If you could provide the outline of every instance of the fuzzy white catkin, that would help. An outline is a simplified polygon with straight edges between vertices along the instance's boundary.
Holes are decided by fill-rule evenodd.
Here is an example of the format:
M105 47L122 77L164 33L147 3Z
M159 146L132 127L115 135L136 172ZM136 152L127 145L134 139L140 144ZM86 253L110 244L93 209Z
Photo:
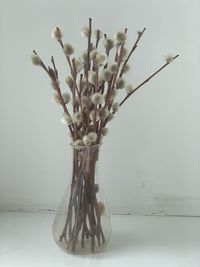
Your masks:
M123 47L122 50L119 50L118 55L121 54L121 55L123 59L126 58L126 57L128 53L128 49L125 47Z
M119 89L125 88L125 84L126 86L125 81L123 78L118 78L116 82L116 88Z
M104 137L105 136L108 134L108 128L104 127L101 129L101 133Z
M91 97L91 100L94 105L102 104L104 99L102 94L97 92L98 93L94 93Z
M163 56L165 60L167 63L171 63L174 59L174 56L172 54L168 54Z
M82 140L83 140L84 145L86 146L90 146L91 145L91 141L89 139L87 135L85 135Z
M81 99L83 109L85 107L87 107L89 101L89 106L90 104L90 100L88 96L82 96Z
M97 29L97 31L96 29L93 33L94 38L97 39L99 35L99 39L102 38L103 34L102 31Z
M89 116L91 121L94 121L95 119L95 110L94 110L90 111L90 112ZM99 112L97 110L96 112L96 120L99 120L100 118Z
M54 93L52 96L51 101L52 99L52 103L60 104L60 95L59 97L58 93Z
M69 131L68 133L68 137L70 142L73 142L74 140L72 133Z
M109 112L108 108L107 108L102 107L98 109L99 115L101 119L105 119L109 116L110 112Z
M96 142L97 138L97 136L96 132L89 132L87 136L88 136L88 140L92 143Z
M96 58L96 62L98 66L100 66L104 64L107 59L107 56L105 54L101 53L97 53Z
M65 124L71 125L72 123L71 117L67 114L65 113L63 113L61 117L61 121L64 125Z
M112 105L112 109L115 113L116 112L118 111L120 106L118 102L114 102Z
M70 88L72 89L73 87L73 78L71 76L67 76L65 80L66 83L69 87Z
M108 68L111 72L112 74L113 72L113 74L117 72L118 68L118 66L117 62L113 62L113 64L112 62Z
M83 133L80 129L77 133L79 138L81 138L82 140L83 134Z
M94 85L96 84L96 72L93 71L89 71L88 74L88 79L89 83L90 83Z
M112 74L110 70L108 69L104 69L102 72L101 79L102 77L102 80L106 81L110 81L110 80L112 76Z
M41 60L39 56L34 54L32 54L31 57L31 63L36 66L39 66L41 64Z
M114 46L115 45L113 40L109 38L106 38L103 43L104 46L107 50L111 50Z
M81 59L84 64L86 64L88 60L88 55L87 51L83 51L81 55Z
M74 53L74 49L72 45L68 43L67 43L65 44L64 45L63 50L65 54L65 55L69 56L73 54Z
M72 97L71 102L72 106L74 104L75 105L79 105L79 97L77 95L74 100Z
M89 28L87 27L83 27L81 34L81 36L87 38L89 34Z
M77 111L77 112L73 114L73 119L75 123L80 123L82 120L82 115L80 111Z
M74 145L75 147L82 146L84 145L83 141L81 139L77 139L74 143Z
M69 93L66 92L62 94L62 97L65 104L68 104L70 101L71 97Z
M51 83L52 88L57 91L58 87L60 86L60 82L57 80L55 81L54 79Z
M130 69L130 65L128 64L126 64L123 70L124 73L127 73Z
M118 92L119 91L115 88L114 88L111 93L110 98L112 100L115 98Z
M93 49L90 53L90 58L93 59L94 59L94 56L95 58L98 53L97 49Z
M107 118L107 121L109 121L113 120L114 116L113 112L112 114L111 112Z
M114 34L114 38L115 42L119 44L124 42L126 39L126 34L123 32L117 32Z
M81 93L83 94L87 88L87 83L86 78L83 78L82 81L82 89ZM79 83L79 88L80 86L80 81Z
M132 84L128 84L126 87L126 91L128 95L129 94L133 92L134 88Z
M76 59L75 61L75 65L76 71L77 73L81 71L83 68L83 64L81 60L80 59Z
M52 31L51 33L51 37L54 39L58 40L62 40L61 39L63 36L63 34L59 27L55 27Z

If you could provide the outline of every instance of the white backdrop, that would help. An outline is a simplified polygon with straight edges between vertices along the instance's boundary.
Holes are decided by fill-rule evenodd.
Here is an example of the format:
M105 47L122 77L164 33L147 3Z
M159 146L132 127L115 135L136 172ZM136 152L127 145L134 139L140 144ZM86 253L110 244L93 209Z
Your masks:
M87 25L89 15L93 18L94 28L98 27L111 36L116 30L128 28L129 48L136 37L136 32L145 26L147 30L131 62L132 70L126 79L136 86L164 62L162 56L168 52L179 53L180 57L157 77L139 91L122 107L115 120L110 123L110 132L104 143L102 150L100 172L106 195L113 212L124 212L152 214L153 213L187 215L200 215L200 103L199 74L200 64L199 19L200 4L199 0L139 0L102 0L98 1L90 0L61 0L57 1L37 0L32 1L22 0L17 1L0 0L0 30L1 36L0 49L1 53L0 68L0 119L1 123L0 140L1 155L0 162L0 208L5 210L23 208L28 209L55 208L59 202L69 175L71 156L65 129L60 122L61 109L51 103L50 99L52 91L47 78L41 70L30 65L29 59L32 49L36 49L46 62L54 55L63 78L62 85L67 72L64 58L58 45L50 36L51 29L56 26L63 28L65 35L64 41L73 43L78 55L85 47L86 41L80 37L81 27Z

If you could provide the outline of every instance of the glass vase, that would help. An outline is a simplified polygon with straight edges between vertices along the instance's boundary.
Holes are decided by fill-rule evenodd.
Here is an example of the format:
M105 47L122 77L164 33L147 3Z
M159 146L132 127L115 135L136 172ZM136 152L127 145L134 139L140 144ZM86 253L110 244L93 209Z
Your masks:
M109 240L111 235L111 226L109 210L105 200L104 194L97 175L97 171L99 160L100 145L88 146L82 146L76 147L72 145L72 150L73 158L71 179L68 179L68 185L61 202L57 210L52 229L54 239L58 246L66 252L73 253L84 254L101 252L105 247Z

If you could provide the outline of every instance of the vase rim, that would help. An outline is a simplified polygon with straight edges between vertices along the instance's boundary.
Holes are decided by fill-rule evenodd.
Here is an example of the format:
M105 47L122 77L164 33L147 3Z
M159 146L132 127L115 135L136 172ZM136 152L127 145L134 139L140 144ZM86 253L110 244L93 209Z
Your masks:
M70 146L74 148L83 149L91 149L89 148L93 149L91 148L96 148L100 147L103 143L96 144L88 146L84 145L78 146L80 145L76 145L72 143L70 143Z

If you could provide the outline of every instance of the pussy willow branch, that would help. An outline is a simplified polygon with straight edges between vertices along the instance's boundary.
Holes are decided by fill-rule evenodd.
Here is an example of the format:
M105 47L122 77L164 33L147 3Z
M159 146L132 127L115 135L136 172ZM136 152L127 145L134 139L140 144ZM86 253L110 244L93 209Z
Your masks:
M55 64L54 58L52 55L51 60L54 70L56 77L57 81L58 79L58 71Z
M73 77L75 88L76 89L79 101L80 109L81 110L82 122L83 128L85 127L84 116L83 108L82 106L81 93L81 89L80 87L80 91L79 93L78 87L76 81L77 74L76 71L75 62L75 58L73 58L72 61ZM80 81L82 85L82 78L81 76L81 81Z
M123 105L124 102L136 91L140 88L146 83L150 80L155 76L162 70L171 63L168 62L166 63L151 75L139 85L130 93L121 101L120 106ZM173 61L174 60L180 55L177 55L173 57Z
M120 73L120 77L122 76L126 65L132 54L135 50L137 47L138 43L140 40L146 29L147 28L142 28L144 29L140 32L138 32L138 36L134 44L127 57L125 61L124 62L122 69ZM127 29L126 30L127 32Z
M89 18L89 27L88 38L88 42L87 57L87 72L89 71L90 67L90 56L91 44L91 40L92 26L92 20L93 19Z
M97 30L97 36L96 41L96 45L95 46L97 50L98 46L100 39L100 30Z
M54 68L55 68L54 72L54 76L55 76L53 79L52 75L42 60L41 59L40 65L45 72L46 72L53 83L55 84L56 90L59 96L61 105L62 105L64 111L71 119L71 116L65 104L61 93L60 86L54 82L57 80L58 73L57 70L55 66L54 58L52 57L51 60ZM72 137L74 137L73 130L71 126L69 124L68 127L71 133ZM36 55L38 55L36 51L34 49L33 52Z

